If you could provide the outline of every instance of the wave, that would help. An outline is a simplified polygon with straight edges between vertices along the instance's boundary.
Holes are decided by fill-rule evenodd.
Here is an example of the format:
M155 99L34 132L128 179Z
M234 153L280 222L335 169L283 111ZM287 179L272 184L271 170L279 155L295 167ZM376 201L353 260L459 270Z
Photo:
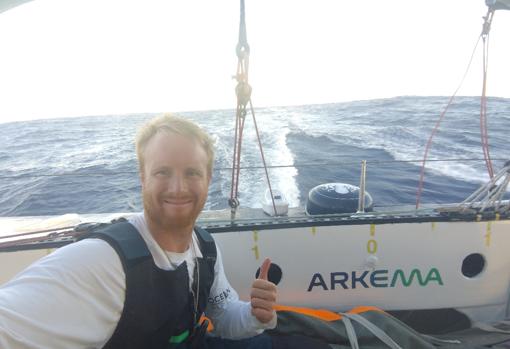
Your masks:
M377 205L414 203L424 147L432 129L448 99L444 97L407 97L330 104L261 108L255 110L266 160L269 166L290 165L284 168L273 168L269 170L272 185L286 194L292 207L304 204L309 190L316 185L328 182L359 183L360 160L368 160L367 187ZM4 147L0 153L0 215L41 215L73 212L90 213L140 210L142 206L134 141L138 127L154 115L148 113L31 121L3 124L0 139ZM452 106L434 140L428 159L459 159L454 162L428 161L422 202L440 203L461 201L487 178L484 161L470 161L482 158L479 130L479 99L474 97L459 97ZM230 194L234 120L233 109L180 113L184 117L194 120L211 133L216 143L215 173L206 205L208 209L226 208ZM510 129L510 99L490 98L489 103L489 140L492 158L505 159L508 155L508 136ZM239 197L243 206L259 207L267 185L263 169L245 170L241 172ZM241 163L244 167L262 166L261 158L252 119L247 115ZM495 167L500 167L504 160L496 160Z

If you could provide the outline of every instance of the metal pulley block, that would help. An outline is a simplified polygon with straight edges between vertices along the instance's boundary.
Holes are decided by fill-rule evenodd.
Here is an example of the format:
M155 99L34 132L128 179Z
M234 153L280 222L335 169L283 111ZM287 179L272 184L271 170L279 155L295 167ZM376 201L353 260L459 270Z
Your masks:
M238 83L235 90L236 92L237 97L237 101L239 105L246 106L250 100L251 98L252 87L246 82L241 80Z

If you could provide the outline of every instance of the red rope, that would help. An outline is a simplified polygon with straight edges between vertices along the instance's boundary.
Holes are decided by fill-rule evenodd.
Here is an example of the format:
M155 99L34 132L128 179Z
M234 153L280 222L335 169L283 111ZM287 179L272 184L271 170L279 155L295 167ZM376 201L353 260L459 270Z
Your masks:
M237 159L237 163L236 180L235 185L236 183L235 194L235 199L237 199L239 190L238 191L239 185L240 169L241 154L242 140L246 113L245 107L244 106L241 115L239 133Z
M488 59L488 54L489 44L488 42L489 36L488 32L487 35L483 37L483 78L481 99L480 108L480 127L481 141L484 158L489 176L492 180L494 173L489 151L488 131L487 122L487 81Z
M473 50L469 61L466 69L460 83L459 84L453 94L450 98L446 106L441 113L439 118L436 123L428 139L425 149L421 167L420 172L419 184L418 185L416 197L416 209L418 209L420 204L421 196L423 189L425 171L425 167L428 156L429 151L431 147L433 138L437 132L441 123L443 120L447 111L451 105L458 92L463 84L471 65L477 48L480 41L481 36L479 36Z
M437 132L442 121L447 111L451 105L455 97L458 90L458 88L453 95L449 99L448 103L440 115L440 116L434 127L432 132L428 140L426 145L420 173L419 185L418 186L416 202L416 209L418 209L420 204L421 195L423 188L424 175L425 171L425 166L428 155L432 142L434 136Z
M465 73L459 85L450 99L447 105L441 114L428 140L425 150L424 157L422 163L416 201L416 209L420 208L419 207L423 185L425 165L429 150L431 146L433 137L437 132L439 126L458 91L463 83L472 62L474 54L481 38L483 39L483 78L480 111L480 125L481 143L485 161L489 176L492 180L494 173L491 158L490 158L488 137L487 118L487 100L486 93L487 79L488 57L489 47L488 42L491 24L494 13L494 9L489 8L487 14L484 18L484 22L482 32L477 41L467 68Z
M249 102L252 115L256 133L260 151L261 157L263 164L266 178L271 197L271 199L274 211L274 214L277 215L277 211L274 199L274 197L269 177L268 170L266 164L265 158L261 141L255 116L254 110L252 105L251 98Z
M237 156L237 146L239 118L239 110L240 106L238 104L237 108L235 124L234 146L233 152L232 169L232 173L231 184L232 182L231 191L231 199L232 199L238 195L234 195L236 192L235 172L237 167L237 160L236 162Z

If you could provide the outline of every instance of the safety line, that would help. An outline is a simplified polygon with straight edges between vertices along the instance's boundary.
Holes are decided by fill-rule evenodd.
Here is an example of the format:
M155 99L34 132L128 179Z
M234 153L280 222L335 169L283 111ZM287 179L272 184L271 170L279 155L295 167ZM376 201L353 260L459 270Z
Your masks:
M34 178L57 177L94 177L113 176L123 174L129 174L138 175L139 171L117 171L113 172L106 172L84 173L79 174L71 173L41 174L4 175L0 175L0 179L11 179ZM330 167L360 164L360 161L343 161L339 162L306 163L282 165L267 165L267 169L290 168L324 167ZM399 163L415 163L422 162L424 159L414 159L410 160L367 160L367 164L388 165ZM466 159L458 158L452 159L428 159L427 162L475 162L484 161L484 158L470 158ZM264 169L264 166L241 166L240 169L245 170L257 170ZM213 171L232 171L233 167L218 167L213 169ZM502 158L492 158L492 161L504 161L509 160Z

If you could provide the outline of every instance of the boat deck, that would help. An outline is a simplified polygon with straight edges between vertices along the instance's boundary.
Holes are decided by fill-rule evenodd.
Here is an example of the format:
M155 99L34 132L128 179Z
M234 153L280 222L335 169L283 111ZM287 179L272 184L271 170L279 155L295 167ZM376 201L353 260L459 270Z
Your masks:
M284 216L268 216L262 209L250 208L240 208L233 218L229 209L210 211L204 211L200 216L197 224L214 232L237 230L237 231L250 230L254 228L275 229L298 225L304 226L325 225L344 225L377 224L412 222L434 222L456 220L472 221L477 220L490 220L495 218L494 212L486 212L481 215L474 210L469 209L461 212L457 204L440 206L436 205L424 206L417 211L412 205L380 207L371 212L318 215L307 215L303 208L290 208L288 214ZM504 218L502 215L497 218Z

